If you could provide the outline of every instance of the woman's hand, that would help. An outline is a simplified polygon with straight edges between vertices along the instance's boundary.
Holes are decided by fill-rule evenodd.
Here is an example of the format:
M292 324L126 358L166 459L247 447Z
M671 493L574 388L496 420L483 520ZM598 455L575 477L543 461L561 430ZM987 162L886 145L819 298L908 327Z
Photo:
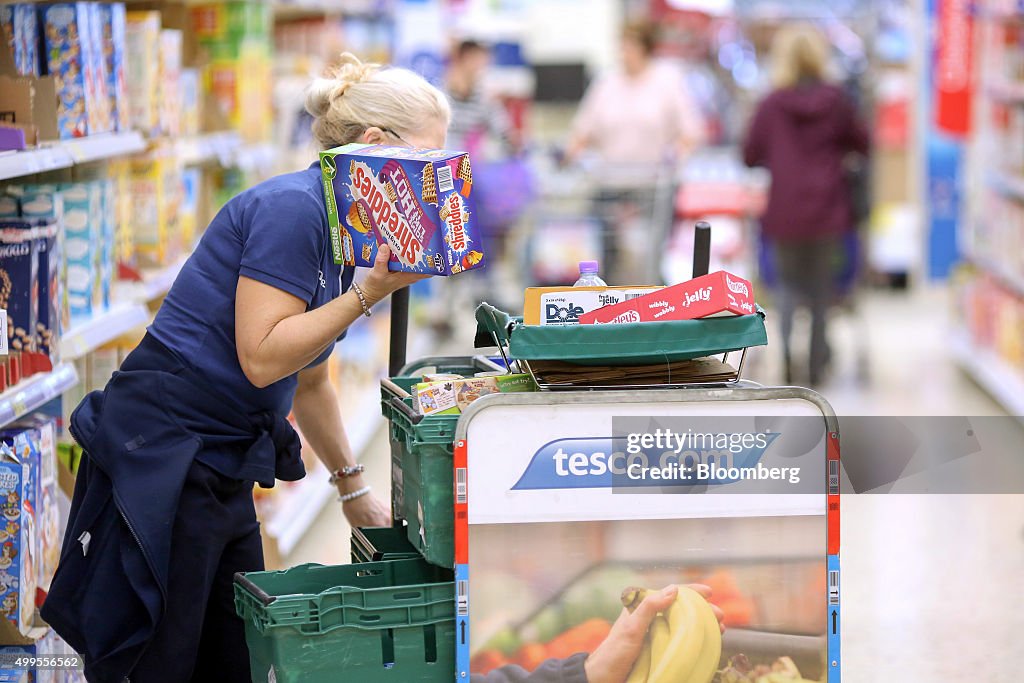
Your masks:
M373 267L360 285L368 300L367 304L371 306L377 303L392 293L430 276L426 274L389 271L388 265L392 252L387 244L379 246Z
M648 595L635 609L632 613L624 609L612 628L608 636L586 660L585 667L588 683L625 683L642 649L649 628L655 616L669 608L678 595L678 587L673 585L660 592ZM689 587L709 599L712 589L702 584L690 584ZM720 609L712 605L721 629L725 631L722 625L723 614Z
M390 509L371 493L343 503L343 509L346 519L353 528L362 527L391 527L392 521Z

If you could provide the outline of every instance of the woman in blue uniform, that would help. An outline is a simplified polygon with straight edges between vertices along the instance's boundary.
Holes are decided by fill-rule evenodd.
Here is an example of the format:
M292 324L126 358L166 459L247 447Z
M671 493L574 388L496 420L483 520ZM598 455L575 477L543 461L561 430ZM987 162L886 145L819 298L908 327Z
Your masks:
M353 282L353 269L333 263L319 169L316 162L304 171L278 176L235 196L216 216L176 280L148 333L103 392L92 392L75 411L69 429L85 451L59 567L43 611L45 618L85 660L88 680L181 683L189 681L246 682L251 681L242 623L233 608L232 577L235 572L261 570L264 564L252 496L253 482L272 486L274 479L293 480L303 476L298 439L286 418L292 412L307 441L332 474L347 520L354 526L378 526L390 523L389 509L365 485L347 437L325 361L348 327L391 293L424 276L389 272L386 246L360 283ZM356 142L443 148L450 114L445 96L413 72L366 64L347 54L332 74L311 84L306 103L321 148Z

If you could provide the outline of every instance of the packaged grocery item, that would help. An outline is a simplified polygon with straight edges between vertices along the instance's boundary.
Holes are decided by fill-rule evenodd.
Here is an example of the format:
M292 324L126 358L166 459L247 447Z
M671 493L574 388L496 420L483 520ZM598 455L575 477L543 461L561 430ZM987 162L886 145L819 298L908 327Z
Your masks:
M87 56L90 78L87 82L90 88L87 93L89 102L94 104L90 110L90 134L114 131L108 83L109 79L108 68L104 55L102 16L99 3L87 2L89 35Z
M371 267L379 244L388 243L392 251L390 269L397 271L450 275L484 266L485 257L475 221L472 199L472 173L468 155L462 152L416 149L392 146L351 144L319 153L335 262Z
M6 639L12 636L15 643L31 629L34 618L38 554L34 492L32 488L31 464L35 450L27 434L23 433L0 445L0 534L0 642L12 642Z
M63 257L59 231L59 223L53 219L40 220L35 229L36 239L38 298L37 319L35 329L36 349L42 357L37 371L48 372L60 361L60 346L59 342L62 328L61 313L61 303L63 292L61 273Z
M455 391L455 379L450 381L426 382L415 385L413 389L413 405L417 412L424 415L445 414L459 413L459 409Z
M475 377L458 380L456 383L455 395L458 406L461 411L465 410L471 403L483 396L490 394L498 393L497 380L493 377Z
M38 455L38 463L33 454L31 480L35 504L39 557L37 577L37 585L44 590L48 590L58 562L61 542L60 531L60 513L57 496L57 426L55 418L36 412L19 420L13 427L24 431L33 443Z
M620 287L535 287L526 289L524 303L524 325L558 325L577 324L581 315L588 313L602 307L619 303L648 294L661 288L654 286Z
M131 11L126 14L125 39L125 73L129 112L129 118L133 127L148 135L156 135L159 131L159 105L158 98L160 63L160 42L161 20L159 11Z
M159 86L158 101L159 127L161 134L174 137L181 134L181 90L180 77L182 66L182 46L183 36L182 31L173 29L162 29L159 38L159 73L158 80Z
M32 374L32 368L22 368L20 354L34 351L36 338L34 332L36 328L38 305L38 261L32 223L24 220L0 222L0 309L6 310L8 319L8 346L12 359L16 361L15 371L18 377L12 377L10 383L16 383L23 374Z
M5 46L11 55L16 73L21 76L39 77L40 73L39 67L37 14L35 5L28 3L0 5L0 46Z
M100 195L91 183L70 183L60 186L63 204L63 223L65 231L64 248L67 266L67 292L71 319L84 319L93 316L98 297L100 224L98 219Z
M126 33L126 12L124 3L100 3L98 7L100 25L102 34L101 47L105 69L106 83L112 129L119 131L127 131L131 128L125 71Z
M0 195L0 219L15 219L21 217L20 203L17 197L6 195Z
M105 310L111 306L111 291L116 268L115 254L116 250L117 216L117 188L115 179L106 177L96 182L100 195L100 209L99 220L100 226L99 273L99 294L100 304Z
M101 390L105 387L119 367L119 351L117 345L107 345L93 351L87 382L89 391Z
M512 393L537 391L538 388L532 376L526 373L517 373L513 374L504 374L496 375L495 379L499 393Z
M63 139L86 136L90 131L89 126L97 117L93 109L97 104L89 100L96 89L91 81L95 76L90 59L91 45L88 2L45 5L40 8L48 72L56 78L58 102L57 111L59 135Z
M180 92L181 135L195 135L200 132L201 124L201 84L200 75L198 69L182 69L179 76Z
M199 198L202 176L201 169L192 167L184 169L181 174L181 184L182 188L181 199L178 214L178 221L182 244L186 252L190 251L195 243L198 224Z
M660 290L643 296L605 307L580 315L579 320L580 324L646 322L695 319L709 317L751 314L756 312L752 286L748 281L725 271L717 271Z
M159 149L147 154L134 157L131 163L129 190L132 201L132 211L133 247L139 267L161 267L168 264L178 250L173 240L180 237L177 233L177 215L179 196L180 171L164 150Z

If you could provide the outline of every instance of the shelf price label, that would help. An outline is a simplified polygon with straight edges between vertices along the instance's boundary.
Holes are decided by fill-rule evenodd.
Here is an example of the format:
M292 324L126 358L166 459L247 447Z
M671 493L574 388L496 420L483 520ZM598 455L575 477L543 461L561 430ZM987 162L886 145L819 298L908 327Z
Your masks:
M14 412L15 416L19 416L28 412L27 397L26 392L20 391L11 399L11 405Z
M0 308L0 355L4 356L8 355L8 327L6 310Z

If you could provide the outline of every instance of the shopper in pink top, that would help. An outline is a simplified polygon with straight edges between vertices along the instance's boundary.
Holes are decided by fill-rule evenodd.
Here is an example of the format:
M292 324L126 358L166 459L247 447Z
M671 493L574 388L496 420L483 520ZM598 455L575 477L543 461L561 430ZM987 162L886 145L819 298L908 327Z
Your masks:
M657 38L656 28L649 24L630 24L623 29L621 45L621 68L595 79L586 93L575 119L566 151L566 162L575 163L588 151L594 152L593 181L597 189L592 212L602 225L602 267L612 285L649 280L649 263L636 263L638 253L651 254L662 248L672 224L671 198L674 194L679 162L705 141L705 128L699 109L691 100L681 71L653 59ZM619 216L635 214L638 210L651 216L643 244L632 244L632 262L626 249ZM667 210L658 210L663 203Z

